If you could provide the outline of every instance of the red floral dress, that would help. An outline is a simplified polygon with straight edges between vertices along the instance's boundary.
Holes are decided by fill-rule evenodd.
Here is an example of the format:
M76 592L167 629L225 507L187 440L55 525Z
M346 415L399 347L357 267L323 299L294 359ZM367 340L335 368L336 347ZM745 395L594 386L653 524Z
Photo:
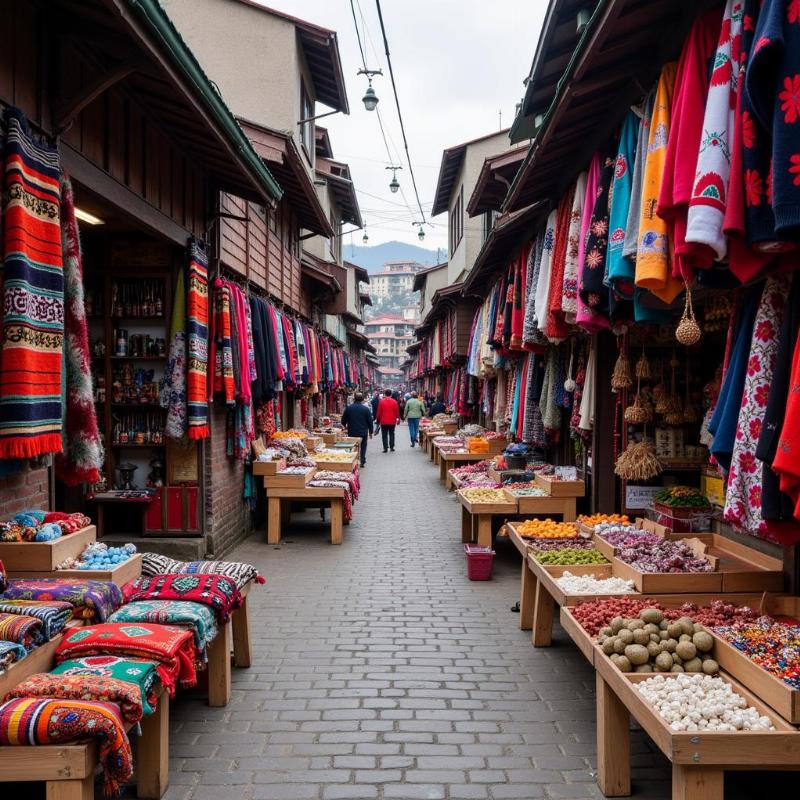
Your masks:
M761 487L762 465L756 458L755 453L761 431L774 369L778 343L777 333L780 328L789 285L785 275L767 280L757 311L743 392L741 410L739 414L729 475L724 513L725 520L754 534L763 532L765 525L761 515Z

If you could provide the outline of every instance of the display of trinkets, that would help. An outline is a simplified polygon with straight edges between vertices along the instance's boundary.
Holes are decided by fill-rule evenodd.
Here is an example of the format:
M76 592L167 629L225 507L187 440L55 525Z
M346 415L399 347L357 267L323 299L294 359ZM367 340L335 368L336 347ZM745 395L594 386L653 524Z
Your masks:
M117 329L114 333L114 354L118 357L126 357L128 354L128 332L124 329Z
M134 334L130 336L127 355L131 357L150 357L165 356L166 344L164 338L154 338L147 334Z
M163 417L160 411L152 412L141 412L137 411L121 415L113 414L112 443L119 445L159 445L163 443L164 437L164 424Z
M157 381L154 376L154 370L141 368L134 369L130 363L126 363L114 370L112 386L112 402L116 404L126 404L157 405L161 388L161 381Z
M113 281L111 288L111 296L112 316L117 317L136 318L159 317L164 316L164 283L160 280L131 280L129 281Z

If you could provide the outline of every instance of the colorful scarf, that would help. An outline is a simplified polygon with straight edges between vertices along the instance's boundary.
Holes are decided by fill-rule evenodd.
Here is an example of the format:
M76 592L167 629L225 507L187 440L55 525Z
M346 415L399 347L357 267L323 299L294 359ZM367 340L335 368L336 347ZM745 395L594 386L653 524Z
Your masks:
M17 614L0 613L0 640L13 642L23 645L28 652L43 641L42 626L41 622L34 617Z
M60 197L58 149L33 138L21 110L9 107L6 111L6 129L2 222L3 246L3 314L0 341L0 459L30 458L62 451L62 370L64 326L64 290L61 235L59 220Z
M561 292L561 307L566 323L575 323L578 308L577 303L577 292L582 219L584 206L586 200L587 172L582 172L576 180L567 233L567 248L565 256L564 271Z
M63 250L65 335L64 340L64 365L66 385L64 428L64 451L56 457L55 465L57 477L69 486L75 486L81 483L94 483L99 479L104 461L104 451L98 428L90 365L89 337L84 298L82 254L71 183L65 175L61 184L61 213Z
M189 256L186 327L188 360L187 374L188 438L193 440L206 438L211 434L208 422L208 404L206 392L208 365L208 333L209 311L208 261L204 246L201 242L193 238L189 245Z
M11 600L0 598L0 614L19 615L36 618L41 624L41 633L44 639L48 641L63 630L66 624L72 616L73 608L71 604L66 602L46 601Z
M122 623L141 622L173 625L191 630L193 634L196 647L199 651L204 651L208 645L215 637L218 631L213 612L209 607L198 602L170 600L144 600L126 604L116 611L109 619L109 623Z
M186 298L184 276L181 270L177 278L172 314L169 356L165 371L164 380L160 396L160 406L168 410L164 430L166 436L176 439L182 439L187 433L186 362L187 355L185 330L186 324Z
M172 573L205 574L214 574L226 576L234 580L237 589L241 590L252 581L262 584L266 582L253 565L241 562L209 561L180 562L163 555L151 553L142 553L142 573L145 577Z
M569 330L566 324L562 305L563 299L562 293L569 239L569 234L575 187L571 187L569 191L563 196L558 206L550 285L548 294L547 313L544 329L544 333L550 341L562 341L568 336Z
M142 692L137 684L108 677L93 675L76 675L39 673L31 676L17 685L7 694L5 699L32 697L107 703L117 706L124 721L132 725L141 720L143 715Z
M39 745L58 744L92 738L99 739L99 755L103 770L103 792L105 797L114 797L120 793L133 774L133 764L130 744L127 737L117 708L109 703L27 698L11 699L0 706L0 745Z
M234 378L230 288L220 278L215 281L213 330L214 328L214 368L212 380L208 382L212 384L211 400L214 393L222 393L225 404L233 407L235 403L235 382Z
M27 655L27 651L25 647L19 643L0 640L0 674L14 663L22 659Z
M160 662L157 671L165 689L174 697L176 684L188 689L196 684L195 649L191 632L178 627L155 624L141 624L107 623L78 629L66 635L59 645L55 655L56 663L83 656L100 655L130 656Z
M112 582L90 581L79 582L62 579L10 579L6 590L0 597L0 602L15 600L63 601L73 605L73 616L85 619L95 619L102 622L123 603L122 591Z
M98 655L65 660L53 668L50 674L58 676L95 676L129 683L138 687L142 703L142 710L144 717L155 712L158 697L159 677L157 661L108 655Z
M183 600L195 602L211 607L215 614L219 623L223 624L228 621L231 611L241 606L242 598L234 580L223 575L207 574L196 575L178 574L167 574L140 578L124 586L126 603L142 600Z

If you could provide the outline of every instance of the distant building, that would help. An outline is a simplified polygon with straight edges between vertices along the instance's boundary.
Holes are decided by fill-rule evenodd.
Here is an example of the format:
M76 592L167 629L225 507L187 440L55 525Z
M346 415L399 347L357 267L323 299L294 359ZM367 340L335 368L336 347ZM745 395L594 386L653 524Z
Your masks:
M425 266L415 261L391 261L385 263L383 271L370 275L370 293L373 298L381 299L411 293L415 275Z
M413 333L415 324L397 316L383 316L366 322L364 326L366 335L382 366L396 368L407 358L407 348L414 340Z

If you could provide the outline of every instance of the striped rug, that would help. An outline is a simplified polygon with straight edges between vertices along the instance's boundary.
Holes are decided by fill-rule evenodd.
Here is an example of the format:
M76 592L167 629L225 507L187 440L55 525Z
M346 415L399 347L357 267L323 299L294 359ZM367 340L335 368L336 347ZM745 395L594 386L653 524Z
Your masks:
M208 268L207 256L201 242L192 238L189 245L189 260L186 314L187 350L187 404L188 438L197 440L209 437L207 380L208 364L208 333L209 311Z

